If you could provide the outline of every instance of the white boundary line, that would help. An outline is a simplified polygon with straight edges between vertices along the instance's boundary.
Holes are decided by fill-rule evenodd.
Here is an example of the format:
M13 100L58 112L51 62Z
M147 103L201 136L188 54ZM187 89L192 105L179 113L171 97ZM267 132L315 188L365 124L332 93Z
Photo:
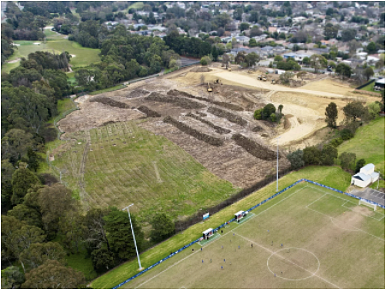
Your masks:
M191 254L177 262L170 266L166 269L152 277L147 280L134 288L135 289L136 289L147 283L161 274L165 272L176 265L188 258L199 252L198 251L196 252ZM308 186L306 185L304 186L293 193L291 194L287 197L279 201L273 205L259 213L255 215L250 219L248 220L250 221L255 218L262 213L273 207L278 204L287 199L306 187ZM240 224L230 231L222 235L220 235L220 238L230 233L236 229L245 224ZM218 240L216 239L206 244L201 248L204 248L208 246L214 242Z
M254 243L265 250L269 252L273 255L275 255L287 261L312 274L312 276L315 276L328 283L333 286L337 288L342 289L342 288L331 282L323 278L318 275L316 275L316 273L319 269L314 273L298 265L290 260L287 259L270 250L247 238L241 235L236 233L236 235L237 235L250 242ZM267 264L268 266L268 262L267 260ZM292 279L288 279L286 280L290 280ZM315 254L314 256L316 257ZM272 272L271 269L270 271ZM269 270L269 267L268 268Z

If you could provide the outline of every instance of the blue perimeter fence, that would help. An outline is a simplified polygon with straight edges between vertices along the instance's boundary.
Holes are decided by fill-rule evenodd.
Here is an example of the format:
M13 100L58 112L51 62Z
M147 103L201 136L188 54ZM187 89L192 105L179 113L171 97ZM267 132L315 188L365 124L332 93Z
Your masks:
M363 200L369 203L376 205L381 208L385 209L385 206L377 203L370 200L365 199L349 193L344 192L339 190L319 183L306 179L301 179L296 182L280 191L275 194L247 210L249 212L267 202L286 191L291 188L302 182L307 182L327 189L361 200ZM164 258L152 265L114 287L111 289L116 289L129 282L160 264L170 258L194 244L200 241L201 237L200 237ZM228 221L214 229L214 233L228 224L236 220L233 218Z

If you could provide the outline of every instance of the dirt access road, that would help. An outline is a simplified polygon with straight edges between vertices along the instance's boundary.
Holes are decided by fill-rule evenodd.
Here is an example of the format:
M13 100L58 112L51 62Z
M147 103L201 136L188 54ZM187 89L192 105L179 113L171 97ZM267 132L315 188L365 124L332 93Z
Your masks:
M343 95L328 92L316 91L311 90L307 89L297 88L291 88L279 85L272 84L268 81L266 82L257 80L256 78L250 77L246 75L238 74L234 72L229 72L221 70L217 70L220 72L214 74L214 75L223 79L242 84L250 86L269 90L278 91L292 92L309 94L321 96L332 97L340 98Z

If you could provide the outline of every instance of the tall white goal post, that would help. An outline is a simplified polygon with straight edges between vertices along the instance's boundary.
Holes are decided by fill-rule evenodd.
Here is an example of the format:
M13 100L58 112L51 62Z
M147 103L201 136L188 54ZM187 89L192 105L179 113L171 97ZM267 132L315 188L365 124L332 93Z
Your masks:
M366 201L364 199L360 199L359 201L359 205L364 205L374 209L375 212L377 208L377 205Z

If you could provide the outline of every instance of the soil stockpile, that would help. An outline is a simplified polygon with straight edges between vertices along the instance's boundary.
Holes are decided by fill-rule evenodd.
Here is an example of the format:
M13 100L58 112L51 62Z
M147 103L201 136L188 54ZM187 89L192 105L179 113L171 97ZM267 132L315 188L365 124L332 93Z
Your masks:
M198 68L194 68L189 72L209 72L212 70L207 67L196 67Z
M263 130L264 129L260 126L255 126L252 130L252 132L258 132Z
M114 100L110 98L106 97L96 97L92 99L91 98L90 102L97 102L114 107L123 108L130 108L130 106L128 104Z
M178 121L173 118L169 116L166 116L163 121L166 123L169 123L185 133L190 135L213 146L219 146L223 145L223 140L219 139L220 138L213 137L198 131L198 130L194 129L187 125Z
M217 126L211 122L201 118L201 117L198 116L193 114L191 112L185 115L188 116L197 120L208 125L213 128L214 128L217 133L221 134L225 134L230 133L230 131L229 129L225 129L221 127Z
M184 98L175 97L162 95L158 93L154 92L148 96L144 98L147 101L154 101L159 102L172 103L176 105L185 109L198 109L205 108L206 106L197 102L192 101Z
M219 108L213 107L209 107L207 111L219 117L225 118L231 122L234 123L238 124L242 126L243 126L247 125L247 121L242 118L239 116L223 110Z
M145 106L139 106L141 107L136 108L140 111L146 114L148 118L149 117L162 117L160 116L162 115L157 112L152 110Z
M196 96L190 94L182 91L176 90L175 89L173 90L168 91L167 95L177 97L184 97L191 98L207 102L226 108L231 110L238 111L242 111L245 110L241 107L240 106L224 102L216 101L209 100L209 99Z
M242 147L249 153L258 158L265 160L272 160L276 159L277 154L273 151L253 141L238 133L232 136L232 139L235 140L236 144Z
M128 94L127 98L134 98L141 97L147 95L151 94L150 93L149 91L142 89L136 89L134 90Z

